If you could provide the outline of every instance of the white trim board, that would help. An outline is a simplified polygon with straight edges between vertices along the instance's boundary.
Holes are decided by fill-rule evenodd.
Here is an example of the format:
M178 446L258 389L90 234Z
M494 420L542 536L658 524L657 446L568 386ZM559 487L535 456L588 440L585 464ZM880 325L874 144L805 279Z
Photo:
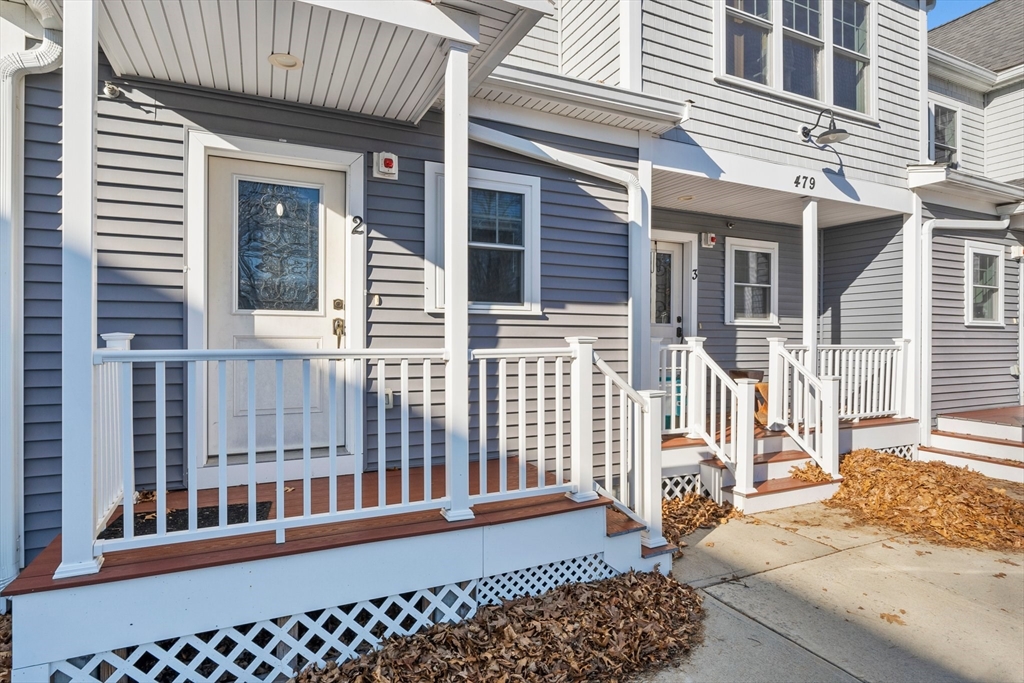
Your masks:
M651 241L680 243L683 247L684 283L685 299L683 303L683 312L684 338L697 336L699 275L699 269L697 263L697 255L699 234L692 232L680 232L664 229L651 229ZM697 277L693 277L693 270L697 270Z
M723 321L726 325L742 327L779 327L778 294L779 246L777 242L726 237L725 242L725 268ZM739 250L770 254L771 259L770 282L770 310L768 319L747 318L737 319L735 315L734 303L735 291L735 264L734 253Z
M208 159L211 155L265 162L289 164L345 172L346 247L345 309L342 313L346 326L344 349L366 348L366 224L364 219L359 234L353 234L355 216L362 218L365 210L364 171L365 167L364 155L360 153L228 135L220 135L197 129L189 129L186 138L186 190L185 267L186 347L190 349L207 349L206 305L207 243L207 193ZM363 377L352 363L346 381L346 449L353 453L362 453L362 421ZM196 395L199 401L199 414L204 415L205 384L202 373L197 373ZM205 420L201 420L196 443L205 444Z
M993 328L1005 328L1005 272L1004 265L1006 250L1002 244L985 242L973 240L965 240L964 245L964 325L968 327ZM972 305L973 291L975 284L973 280L974 269L972 256L976 253L996 257L997 275L997 283L995 289L997 290L995 320L974 319Z

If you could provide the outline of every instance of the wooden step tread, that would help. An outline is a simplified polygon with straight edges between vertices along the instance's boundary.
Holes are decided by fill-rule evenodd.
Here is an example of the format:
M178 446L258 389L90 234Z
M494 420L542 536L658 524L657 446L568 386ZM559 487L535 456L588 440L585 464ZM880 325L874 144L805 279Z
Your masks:
M671 555L678 551L678 547L670 543L666 545L653 548L649 548L645 546L641 546L641 554L642 558L647 559L663 555Z
M919 451L931 452L966 459L1019 468L1024 470L1024 461L997 458L938 448L920 446Z
M606 509L606 535L609 537L614 537L645 530L646 525L636 521L610 504Z
M820 482L810 482L792 477L784 477L775 479L768 480L755 485L755 492L746 495L747 499L748 498L785 492L807 488L829 485L842 482L842 477L838 477L830 481ZM734 486L728 486L721 489L724 491L729 491L733 490Z
M934 430L930 433L935 436L940 436L978 442L1011 447L1016 447L1024 449L1024 444L1018 441L1008 440L989 437L971 435L953 432L938 430Z

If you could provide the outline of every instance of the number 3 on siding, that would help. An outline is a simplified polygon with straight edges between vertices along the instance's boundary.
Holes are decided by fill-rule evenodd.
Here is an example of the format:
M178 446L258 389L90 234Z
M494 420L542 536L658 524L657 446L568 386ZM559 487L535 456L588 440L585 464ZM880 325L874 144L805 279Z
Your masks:
M698 271L697 269L693 269L692 272L692 280L696 280L698 276Z
M794 187L814 190L816 183L814 176L805 176L797 175L794 181Z

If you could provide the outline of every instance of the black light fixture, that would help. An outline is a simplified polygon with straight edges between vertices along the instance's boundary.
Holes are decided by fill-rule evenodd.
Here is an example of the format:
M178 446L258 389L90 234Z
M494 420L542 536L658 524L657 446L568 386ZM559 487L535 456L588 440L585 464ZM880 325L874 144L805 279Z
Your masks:
M801 128L801 134L804 141L811 141L811 135L820 125L823 116L827 113L830 117L829 121L828 128L814 138L814 141L819 145L827 145L843 141L849 138L851 134L847 130L836 127L834 114L831 109L825 109L820 112L813 127L809 127L805 126Z

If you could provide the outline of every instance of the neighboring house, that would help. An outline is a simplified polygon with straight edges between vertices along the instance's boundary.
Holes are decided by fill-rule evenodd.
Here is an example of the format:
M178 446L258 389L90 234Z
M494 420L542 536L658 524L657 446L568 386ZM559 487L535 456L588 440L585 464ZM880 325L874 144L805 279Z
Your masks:
M1021 203L1019 138L998 122L1020 77L943 55L927 45L925 2L903 0L607 0L465 0L369 2L320 0L81 2L0 0L0 169L0 317L0 578L15 614L15 680L156 678L165 666L189 680L286 676L310 661L353 656L389 635L467 616L481 604L672 561L660 527L661 497L695 489L753 511L824 498L838 486L838 453L869 446L916 458L939 412L1019 404L1020 284ZM929 99L946 70L972 78L989 138L976 142ZM1021 477L1020 454L1000 453L971 465L997 476ZM791 465L817 461L834 479L814 487L787 477Z

